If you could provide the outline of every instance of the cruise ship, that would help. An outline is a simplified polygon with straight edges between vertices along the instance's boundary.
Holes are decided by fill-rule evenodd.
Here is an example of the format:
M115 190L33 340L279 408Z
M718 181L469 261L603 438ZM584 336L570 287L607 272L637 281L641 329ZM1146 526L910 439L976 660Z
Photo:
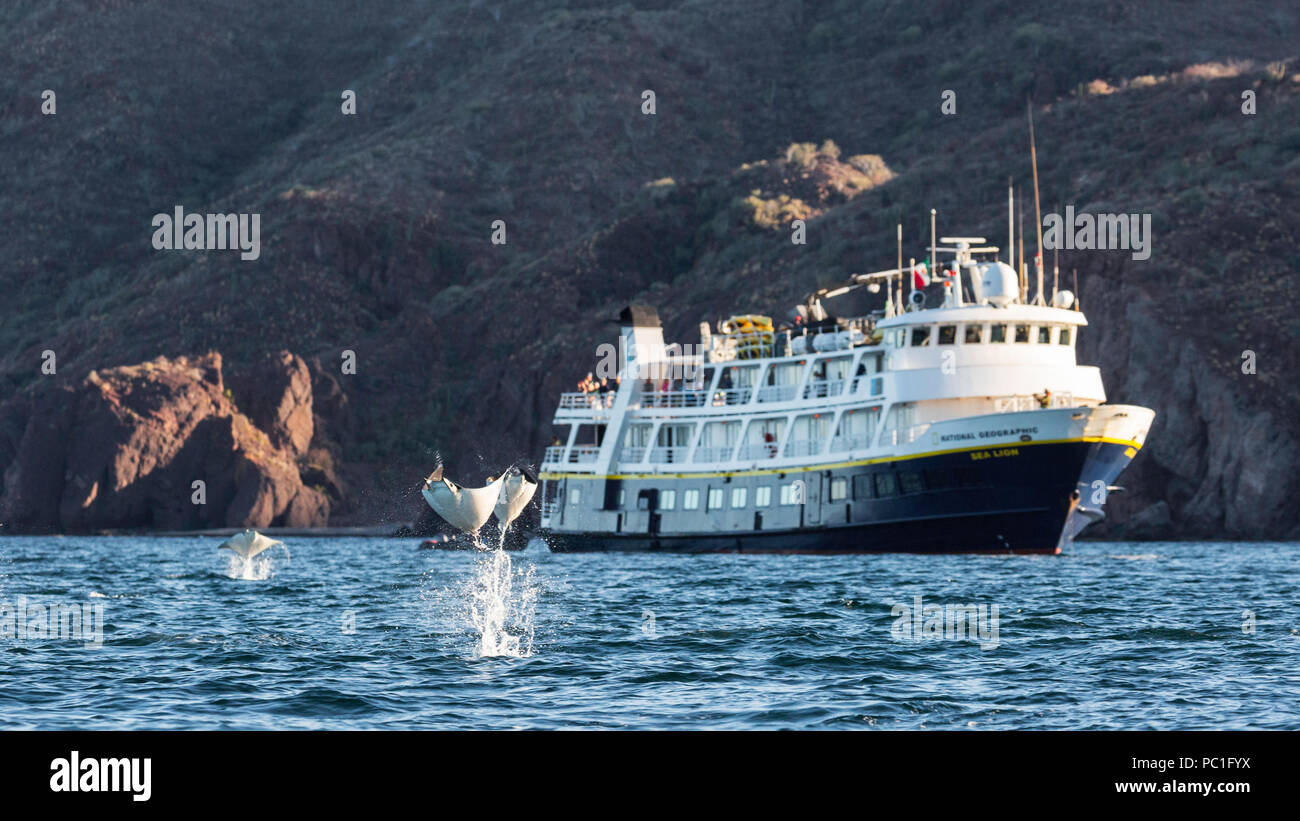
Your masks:
M946 552L1059 553L1081 529L1101 518L1114 482L1142 446L1155 414L1146 407L1107 404L1099 369L1076 362L1076 343L1087 322L1072 291L1056 289L1044 295L1041 254L1035 259L1039 293L1029 299L1027 268L987 257L998 252L979 237L944 237L940 249L931 238L931 260L952 255L928 283L912 264L854 276L841 286L812 293L779 324L762 315L741 315L701 329L699 345L666 345L656 309L646 305L624 309L609 390L563 393L553 419L556 433L540 468L543 536L554 551L625 551L783 553ZM858 287L883 296L883 306L863 316L835 317L824 304Z

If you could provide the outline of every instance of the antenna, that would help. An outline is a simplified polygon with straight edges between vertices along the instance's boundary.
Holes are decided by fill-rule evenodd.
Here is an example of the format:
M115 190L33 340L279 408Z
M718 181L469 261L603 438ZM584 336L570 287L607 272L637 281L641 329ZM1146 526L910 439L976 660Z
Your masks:
M1036 304L1043 304L1043 282L1042 231L1041 216L1039 200L1039 189L1036 156L1036 145L1034 133L1032 114L1032 100L1030 99L1027 104L1031 144L1031 160L1033 172L1035 211L1038 244L1035 262L1037 278L1037 294L1035 300Z
M936 210L932 208L930 212L931 218L931 250L928 268L928 273L932 278L935 273L934 269L937 267L935 232Z
M1023 206L1018 206L1017 211L1019 226L1018 238L1019 244L1019 255L1018 280L1020 288L1020 302L1023 304L1027 302L1027 271L1024 259L1023 220Z
M1074 300L1075 310L1077 311L1081 311L1080 299L1077 274L1077 268L1073 269Z
M901 290L901 279L904 275L902 271L902 259L901 255L902 237L902 225L898 222L896 231L897 245L897 266L900 277L900 292ZM892 276L891 279L891 286L887 292L892 300Z
M1008 239L1007 246L1009 258L1009 264L1014 270L1016 256L1014 242L1015 233L1014 218L1014 195L1013 180L1009 176L1008 181Z
M1054 249L1053 278L1052 304L1055 304L1056 298L1059 288L1059 247ZM1059 206L1058 211L1059 214Z

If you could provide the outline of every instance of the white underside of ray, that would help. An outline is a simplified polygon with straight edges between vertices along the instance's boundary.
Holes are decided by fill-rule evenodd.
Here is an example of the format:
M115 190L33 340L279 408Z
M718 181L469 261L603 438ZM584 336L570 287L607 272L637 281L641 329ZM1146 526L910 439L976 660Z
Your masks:
M278 545L283 545L283 542L277 541L251 530L247 530L232 537L217 547L231 550L243 558L248 559Z
M508 527L523 511L531 500L537 488L537 484L531 481L520 472L507 475L494 511L496 517L503 527Z
M500 478L481 488L463 488L444 478L427 484L421 491L431 508L450 524L463 531L473 533L478 531L492 515L500 495L504 477Z

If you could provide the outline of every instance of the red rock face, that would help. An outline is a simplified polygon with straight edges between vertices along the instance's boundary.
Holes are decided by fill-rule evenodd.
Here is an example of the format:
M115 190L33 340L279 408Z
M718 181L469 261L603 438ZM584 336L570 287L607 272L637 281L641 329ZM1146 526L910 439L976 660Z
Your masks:
M0 429L8 440L0 446L0 460L10 455L0 488L0 518L9 530L59 530L71 532L113 528L189 529L207 527L323 526L329 519L329 500L323 493L302 485L296 457L305 452L312 438L311 384L306 367L300 358L283 351L244 378L250 389L250 413L262 427L238 409L224 386L221 356L215 352L198 358L157 359L138 365L91 373L76 386L22 392L0 408ZM196 481L204 482L204 503L195 503Z

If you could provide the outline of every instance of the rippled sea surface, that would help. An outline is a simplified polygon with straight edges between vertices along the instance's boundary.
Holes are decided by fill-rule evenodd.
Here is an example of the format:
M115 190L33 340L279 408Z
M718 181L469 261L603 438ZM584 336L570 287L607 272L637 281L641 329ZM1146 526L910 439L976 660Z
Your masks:
M14 537L0 540L0 728L76 729L465 728L778 728L1131 729L1300 728L1300 544L1080 543L1064 556L685 556L552 554L537 540L507 566L491 554L418 550L413 539L290 539L256 568L237 568L212 539ZM985 605L978 638L934 636L930 605ZM69 604L88 616L79 634L59 637L47 614ZM920 637L903 632L913 626L917 596L923 609ZM95 646L96 607L102 616L101 646Z

